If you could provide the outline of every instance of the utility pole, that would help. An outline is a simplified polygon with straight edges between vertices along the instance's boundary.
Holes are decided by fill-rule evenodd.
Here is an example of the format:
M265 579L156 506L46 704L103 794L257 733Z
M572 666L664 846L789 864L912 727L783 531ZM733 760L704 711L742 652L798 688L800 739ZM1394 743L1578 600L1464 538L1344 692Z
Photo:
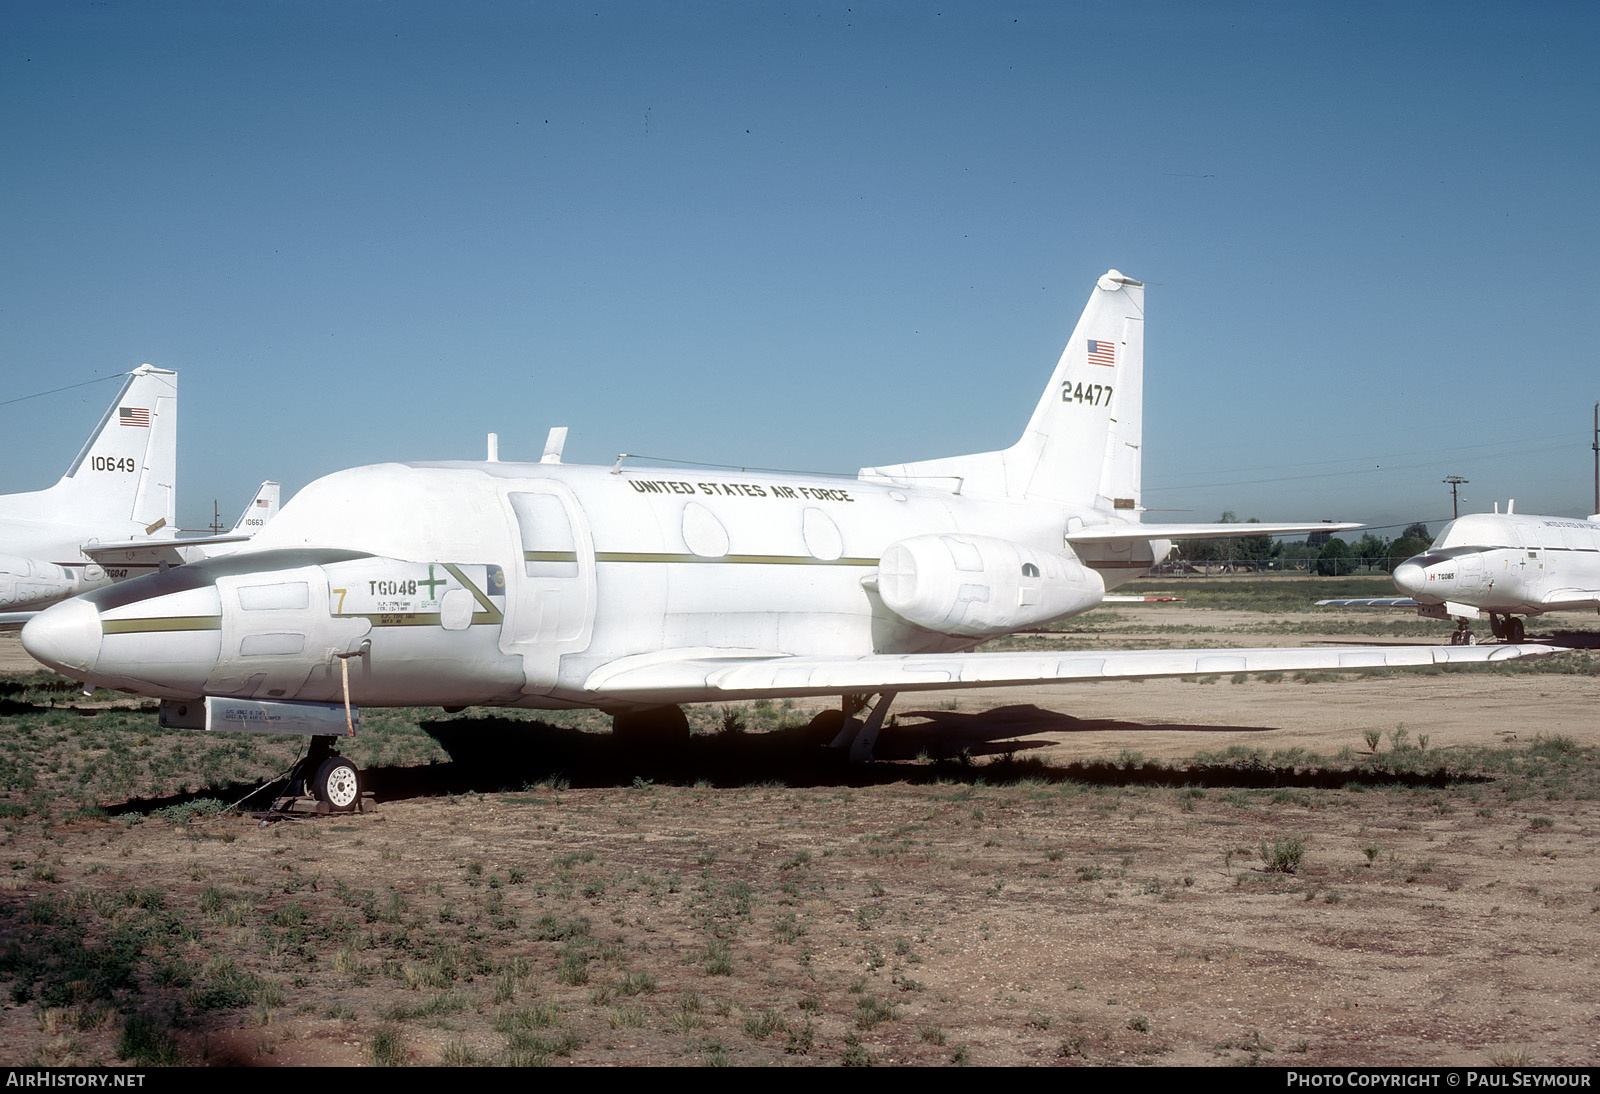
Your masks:
M1458 476L1453 475L1446 478L1443 482L1451 487L1453 508L1453 517L1459 517L1458 494L1458 489L1459 485L1468 483L1470 481ZM1597 404L1597 408L1600 408L1600 404Z
M218 501L214 498L213 507L214 511L213 516L213 520L210 527L214 536L220 533L223 529L220 523L220 515L218 509Z

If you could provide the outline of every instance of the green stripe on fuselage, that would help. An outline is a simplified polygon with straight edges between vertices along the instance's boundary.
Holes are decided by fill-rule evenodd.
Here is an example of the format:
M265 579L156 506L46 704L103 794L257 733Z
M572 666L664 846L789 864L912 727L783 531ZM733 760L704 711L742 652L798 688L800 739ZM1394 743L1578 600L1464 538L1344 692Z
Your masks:
M829 560L808 556L753 554L731 554L712 557L673 552L640 552L596 551L595 560L602 563L717 564L753 565L877 566L880 560L876 558L850 557ZM568 559L576 556L569 553Z
M109 620L101 619L102 634L115 634L221 630L221 616L205 616L201 617L164 617Z

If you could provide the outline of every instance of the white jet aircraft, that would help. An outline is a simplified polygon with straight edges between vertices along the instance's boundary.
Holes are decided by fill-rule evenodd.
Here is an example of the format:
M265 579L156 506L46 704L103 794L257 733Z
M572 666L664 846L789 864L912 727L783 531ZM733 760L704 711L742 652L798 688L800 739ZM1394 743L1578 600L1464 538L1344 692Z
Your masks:
M879 696L864 726L847 720L837 742L866 757L896 692L1043 682L1311 669L1352 669L1488 660L1550 651L1543 647L1402 647L969 653L982 640L1084 612L1165 557L1174 538L1239 536L1240 524L1140 524L1144 285L1113 270L1101 278L1019 441L1003 451L866 469L854 480L765 472L709 473L562 464L563 429L553 430L540 463L472 462L381 464L334 473L307 486L241 551L95 591L41 613L22 633L34 657L81 682L162 698L163 725L311 735L315 739L300 776L329 809L359 804L359 772L332 749L335 736L355 731L355 705L593 707L612 713L619 733L687 733L680 703L790 696L849 696ZM1331 524L1254 524L1252 535L1350 528Z
M0 626L19 626L38 610L66 598L110 583L112 578L82 547L100 540L128 540L144 545L168 541L175 535L177 373L144 364L130 373L99 425L63 477L54 486L40 491L0 496L0 613Z
M1585 519L1514 514L1514 501L1504 513L1471 514L1448 522L1430 548L1396 566L1391 578L1405 597L1318 601L1319 605L1345 607L1414 607L1422 617L1457 620L1452 644L1473 645L1471 622L1488 614L1494 637L1515 644L1524 641L1525 627L1522 617L1557 611L1600 609L1600 514Z

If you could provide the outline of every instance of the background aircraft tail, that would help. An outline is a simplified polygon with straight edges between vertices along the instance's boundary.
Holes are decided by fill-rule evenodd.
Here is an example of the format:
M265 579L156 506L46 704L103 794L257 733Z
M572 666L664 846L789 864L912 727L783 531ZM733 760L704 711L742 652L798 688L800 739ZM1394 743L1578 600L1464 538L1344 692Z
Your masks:
M254 498L245 508L232 530L233 534L252 535L269 521L277 513L280 502L280 483L265 480L260 486Z
M63 478L46 492L53 520L72 521L130 520L149 531L175 527L177 373L145 364L129 373L121 391Z
M1043 501L1116 512L1124 519L1138 521L1141 471L1144 285L1113 270L1100 278L1020 439L1006 450L864 469L861 478L918 485L949 485L958 492Z

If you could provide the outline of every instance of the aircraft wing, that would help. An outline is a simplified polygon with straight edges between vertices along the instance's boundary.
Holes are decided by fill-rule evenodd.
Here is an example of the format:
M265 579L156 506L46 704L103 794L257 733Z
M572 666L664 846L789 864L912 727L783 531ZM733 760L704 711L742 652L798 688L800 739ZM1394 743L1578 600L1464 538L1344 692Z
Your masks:
M1121 594L1109 594L1102 596L1101 604L1116 603L1159 603L1182 602L1184 598L1173 596L1164 596L1152 595L1148 596Z
M1065 537L1068 542L1080 544L1137 540L1181 540L1254 537L1346 531L1364 526L1357 523L1319 523L1310 524L1271 523L1193 524L1117 524L1097 525L1068 532Z
M1379 598L1331 599L1315 601L1316 606L1345 607L1419 607L1418 602L1412 598L1400 597Z
M1600 606L1600 590L1568 587L1548 591L1539 601L1545 610L1579 610Z
M597 669L585 682L585 689L598 695L642 701L676 702L679 695L713 690L728 698L933 690L1047 683L1312 670L1362 670L1489 662L1556 653L1557 647L1525 644L1466 646L1338 646L1301 648L1122 650L874 655L855 657L787 656L748 650L685 649L625 658Z

